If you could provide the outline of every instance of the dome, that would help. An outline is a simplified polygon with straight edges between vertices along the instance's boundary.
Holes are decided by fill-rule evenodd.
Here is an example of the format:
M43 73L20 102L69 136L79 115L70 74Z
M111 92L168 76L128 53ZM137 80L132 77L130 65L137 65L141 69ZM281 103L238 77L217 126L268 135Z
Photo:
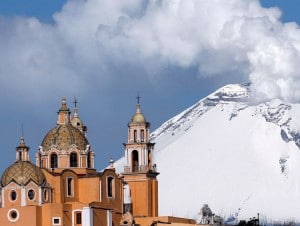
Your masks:
M145 124L146 122L146 120L143 114L141 113L136 113L132 118L132 123L136 123Z
M56 145L57 150L67 150L69 149L71 145L75 144L79 150L84 150L86 149L86 145L88 145L88 142L86 138L82 132L78 129L74 127L69 123L65 124L60 124L58 125L54 128L49 131L44 138L41 145L45 151L50 149L52 145Z
M142 113L141 110L139 102L138 103L136 107L136 111L132 118L131 123L138 124L145 124L147 123L146 119Z
M84 126L80 118L78 117L73 117L71 120L71 124L75 127L83 127Z
M14 181L15 182L19 185L25 185L32 181L38 185L40 186L41 185L46 182L46 180L42 170L30 162L28 161L20 161L13 164L6 169L2 175L1 181L2 185L3 186L7 186L10 182Z

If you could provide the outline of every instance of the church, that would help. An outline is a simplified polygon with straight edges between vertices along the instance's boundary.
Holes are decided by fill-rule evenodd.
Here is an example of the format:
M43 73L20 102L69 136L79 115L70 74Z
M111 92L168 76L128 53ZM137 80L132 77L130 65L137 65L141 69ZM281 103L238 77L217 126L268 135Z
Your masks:
M136 106L136 111L128 125L128 139L124 146L126 162L123 173L117 174L114 168L113 161L110 162L110 166L102 172L97 171L94 166L95 154L87 138L87 128L79 116L76 104L72 115L67 103L63 97L55 126L45 135L35 156L35 164L30 160L28 147L22 135L19 145L16 149L16 160L3 173L1 178L0 199L0 225L31 226L84 226L149 225L154 222L164 221L195 223L186 219L158 217L158 184L156 167L152 160L153 156L154 144L150 142L150 125L142 113L139 101Z
M79 117L76 104L72 115L64 97L58 112L56 125L45 136L35 156L35 164L29 158L29 148L25 143L24 137L21 137L19 145L16 149L16 160L3 173L1 178L0 199L0 225L41 226L52 226L56 225L73 226L81 225L85 226L108 225L108 226L133 223L133 216L153 217L158 215L158 185L156 177L158 174L153 166L152 157L154 144L149 141L149 125L142 113L138 102L136 111L128 125L128 142L124 144L127 163L122 174L116 174L112 160L110 166L102 172L98 172L94 167L95 154L87 138L87 128Z

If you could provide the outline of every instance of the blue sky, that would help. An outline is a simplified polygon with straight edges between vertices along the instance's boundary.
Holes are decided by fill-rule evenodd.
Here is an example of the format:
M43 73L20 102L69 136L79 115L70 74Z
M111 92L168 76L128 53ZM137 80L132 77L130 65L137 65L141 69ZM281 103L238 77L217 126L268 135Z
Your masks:
M282 11L282 17L278 18L279 10L265 10L261 8L258 1L238 1L228 4L221 1L180 1L166 2L132 1L126 5L126 1L87 1L37 0L27 1L12 0L0 2L0 101L2 109L0 122L4 129L1 135L2 152L6 156L0 159L0 168L4 168L14 161L14 152L19 140L23 123L26 142L31 148L31 158L34 162L34 156L44 136L56 124L56 113L60 106L61 97L66 96L71 110L74 96L79 100L79 114L88 128L88 138L96 154L96 165L99 170L106 165L111 157L117 159L123 155L123 142L126 142L128 123L135 110L137 91L141 96L142 110L154 129L173 116L190 106L216 89L229 83L253 82L253 91L261 99L280 98L294 102L299 102L299 95L293 90L298 90L298 66L296 44L299 27L283 23L293 21L300 22L298 1L261 1L263 7L279 6ZM247 19L235 20L240 14L247 15ZM282 66L273 67L274 62L283 62ZM224 21L227 21L217 35L216 32ZM282 51L272 52L275 48ZM234 30L241 24L240 30ZM211 13L207 14L203 8Z

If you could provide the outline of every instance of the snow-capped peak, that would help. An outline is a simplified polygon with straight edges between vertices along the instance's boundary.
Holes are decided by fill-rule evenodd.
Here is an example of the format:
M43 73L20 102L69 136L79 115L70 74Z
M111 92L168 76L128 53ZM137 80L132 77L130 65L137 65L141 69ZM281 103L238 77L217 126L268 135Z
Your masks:
M161 215L173 215L196 218L199 211L203 204L208 204L215 213L234 223L241 219L247 219L254 216L259 212L263 221L292 219L300 221L300 206L296 200L300 200L300 191L298 187L300 183L300 118L300 105L287 103L277 99L265 103L253 104L250 100L251 93L249 84L242 85L226 85L164 123L151 134L151 139L155 144L154 160L160 173L159 178L159 211Z

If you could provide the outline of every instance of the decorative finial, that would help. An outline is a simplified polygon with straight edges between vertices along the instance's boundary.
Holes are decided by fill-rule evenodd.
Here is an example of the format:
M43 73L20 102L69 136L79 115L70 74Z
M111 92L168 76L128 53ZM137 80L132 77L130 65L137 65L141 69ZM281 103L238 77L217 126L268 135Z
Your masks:
M62 102L61 106L60 111L69 111L68 107L67 109L66 97L64 95L62 98Z
M23 122L21 125L21 135L20 142L20 146L24 146L25 144L24 135Z
M111 158L109 162L110 164L110 168L114 168L114 160Z

